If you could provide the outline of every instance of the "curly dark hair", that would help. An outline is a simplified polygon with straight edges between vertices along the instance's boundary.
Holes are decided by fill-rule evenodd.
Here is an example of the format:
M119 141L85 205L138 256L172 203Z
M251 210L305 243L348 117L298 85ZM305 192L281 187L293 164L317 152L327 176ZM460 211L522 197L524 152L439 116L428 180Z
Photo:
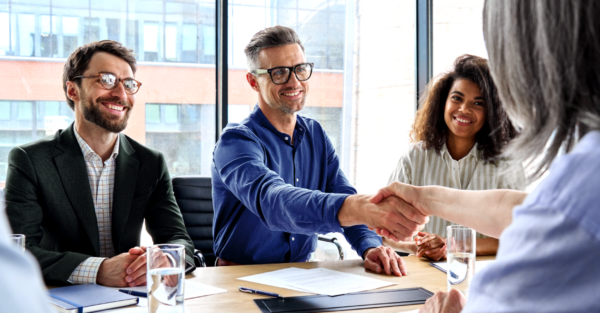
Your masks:
M416 142L423 141L425 150L433 147L438 154L447 140L448 128L444 119L445 104L451 88L455 81L461 79L468 79L478 85L484 98L486 119L482 128L476 135L476 141L478 145L478 150L483 150L483 160L494 164L510 140L516 137L517 132L508 118L506 113L502 107L496 87L492 79L486 59L471 55L462 55L455 60L452 71L441 74L428 84L425 91L419 100L419 106L411 132L411 141Z

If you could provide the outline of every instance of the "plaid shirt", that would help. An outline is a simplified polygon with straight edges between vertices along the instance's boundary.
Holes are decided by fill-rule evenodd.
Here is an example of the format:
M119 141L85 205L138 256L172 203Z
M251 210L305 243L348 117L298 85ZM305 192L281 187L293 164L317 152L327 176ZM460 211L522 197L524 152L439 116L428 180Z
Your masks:
M115 169L116 165L116 159L118 155L120 140L118 136L114 146L112 154L105 162L98 156L80 136L74 128L75 135L84 156L85 161L98 224L100 251L100 257L90 257L77 266L70 276L68 280L75 284L95 284L98 270L102 261L115 255L112 239L111 225Z

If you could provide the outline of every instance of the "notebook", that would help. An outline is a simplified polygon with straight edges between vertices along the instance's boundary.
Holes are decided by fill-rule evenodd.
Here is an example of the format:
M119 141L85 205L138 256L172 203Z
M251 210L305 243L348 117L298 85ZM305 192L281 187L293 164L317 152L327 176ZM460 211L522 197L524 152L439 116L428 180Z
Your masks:
M81 313L92 312L138 304L138 298L115 290L111 288L93 284L86 285L78 285L49 289L50 302L58 312L71 313Z

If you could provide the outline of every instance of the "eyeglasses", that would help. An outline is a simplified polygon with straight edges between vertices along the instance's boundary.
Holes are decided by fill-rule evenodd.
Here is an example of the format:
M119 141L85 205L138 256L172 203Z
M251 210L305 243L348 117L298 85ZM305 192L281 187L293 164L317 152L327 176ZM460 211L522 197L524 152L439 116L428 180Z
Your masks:
M119 82L123 82L125 92L132 95L138 92L140 87L142 83L134 79L130 78L122 79L118 78L115 74L103 72L96 75L84 76L79 76L73 77L73 79L82 78L94 78L99 77L101 85L106 89L109 90L115 89L119 83Z
M277 67L269 69L256 69L250 72L256 76L262 74L269 73L272 81L274 84L279 85L284 84L288 82L291 76L292 70L299 81L307 81L311 77L314 63L301 63L303 64L298 64L292 67Z

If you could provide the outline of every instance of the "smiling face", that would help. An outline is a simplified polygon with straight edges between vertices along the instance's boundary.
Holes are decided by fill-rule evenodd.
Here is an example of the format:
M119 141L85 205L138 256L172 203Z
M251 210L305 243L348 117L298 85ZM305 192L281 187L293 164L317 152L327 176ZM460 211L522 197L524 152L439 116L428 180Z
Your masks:
M135 101L134 95L127 94L124 89L122 82L118 83L114 89L108 90L102 86L99 78L82 78L79 89L71 82L71 87L68 92L70 97L75 103L75 113L76 119L87 122L82 125L93 124L113 133L118 133L125 129L130 113ZM128 63L124 60L116 56L103 52L98 52L93 55L89 63L88 69L82 75L87 76L96 75L103 72L114 73L119 79L134 78L132 70Z
M287 83L281 85L277 85L273 83L268 73L257 76L250 74L247 77L253 89L259 92L259 105L263 108L273 110L277 110L285 114L293 114L299 111L303 108L309 88L309 81L298 81L293 71ZM283 46L263 49L259 54L259 60L261 65L261 69L270 69L276 67L292 67L298 64L306 63L305 57L301 47L297 44L291 44Z
M475 136L483 126L485 122L486 115L483 96L479 87L477 84L467 79L457 79L453 84L451 88L445 105L444 116L445 122L450 131L448 135L448 140L452 140L460 138L475 141Z

